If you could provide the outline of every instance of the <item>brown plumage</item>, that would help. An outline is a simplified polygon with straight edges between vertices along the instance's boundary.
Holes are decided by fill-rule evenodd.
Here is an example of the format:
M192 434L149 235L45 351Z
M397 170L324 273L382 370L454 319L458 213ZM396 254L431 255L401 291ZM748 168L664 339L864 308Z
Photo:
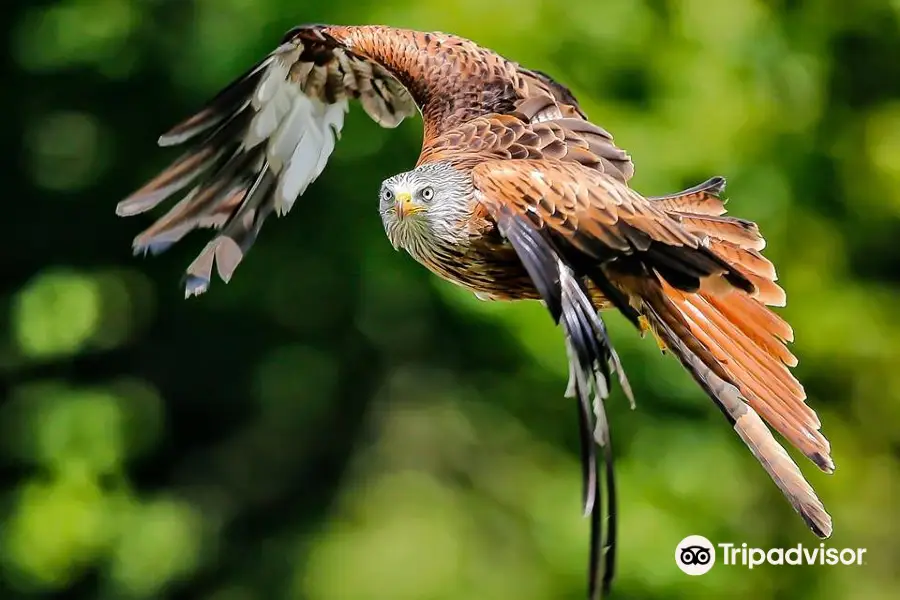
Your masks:
M160 138L160 145L190 144L186 153L158 176L118 205L119 215L139 214L188 189L182 200L135 239L136 250L160 252L197 227L219 231L187 270L187 296L206 290L214 267L227 282L273 211L284 215L323 169L341 131L349 100L356 99L377 124L392 128L419 110L424 120L424 147L414 170L386 179L380 195L381 217L389 239L435 273L488 299L543 299L554 320L563 326L571 364L568 394L578 398L584 471L584 505L592 523L589 596L596 599L609 587L614 567L615 495L609 430L603 407L614 373L629 397L631 393L598 311L616 307L643 333L650 330L663 348L673 352L723 413L811 529L823 538L831 534L831 519L798 468L766 426L766 422L827 473L834 468L816 413L805 403L805 391L788 369L798 362L785 345L794 338L790 326L765 306L786 302L772 264L759 253L765 243L755 223L724 215L722 177L669 196L645 197L629 187L634 165L608 132L590 122L569 90L543 73L529 70L465 39L450 35L375 27L304 26L290 31L277 49L219 94L205 108ZM601 471L594 441L603 449Z

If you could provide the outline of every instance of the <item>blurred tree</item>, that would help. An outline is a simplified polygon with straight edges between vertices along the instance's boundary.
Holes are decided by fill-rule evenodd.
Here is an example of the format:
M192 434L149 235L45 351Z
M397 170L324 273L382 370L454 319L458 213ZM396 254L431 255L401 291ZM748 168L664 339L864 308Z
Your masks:
M284 30L299 22L380 23L461 34L569 84L595 121L612 130L638 166L636 188L658 194L720 173L730 176L731 211L760 222L790 300L784 312L796 329L799 373L833 443L838 470L830 479L805 468L836 520L832 546L869 548L862 567L722 567L701 578L687 578L672 564L674 546L689 533L762 547L817 543L681 368L613 317L612 330L638 397L638 411L611 405L621 475L622 541L617 598L796 598L876 600L898 596L900 461L900 324L896 318L900 255L900 4L894 1L632 0L446 0L442 2L332 0L325 8L278 0L58 0L7 2L12 29L2 61L6 206L0 351L0 476L4 481L0 520L0 597L265 599L580 598L588 528L580 518L575 409L561 397L566 375L561 338L539 305L481 303L392 252L375 213L379 181L413 163L420 142L417 122L384 132L356 111L326 173L289 218L272 222L232 282L188 303L180 300L179 276L194 250L181 247L150 261L131 257L128 246L141 224L115 219L114 204L173 157L153 146L158 135L276 44Z

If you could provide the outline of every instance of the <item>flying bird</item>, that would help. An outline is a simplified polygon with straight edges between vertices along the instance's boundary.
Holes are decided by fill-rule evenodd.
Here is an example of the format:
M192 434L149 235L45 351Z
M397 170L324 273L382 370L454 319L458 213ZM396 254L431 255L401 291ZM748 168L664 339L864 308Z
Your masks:
M179 194L181 199L133 241L136 252L161 252L198 227L215 229L215 235L186 271L186 297L206 291L215 271L227 283L271 213L284 216L325 167L339 137L352 99L378 124L389 129L419 111L425 124L422 151L414 169L385 179L377 200L388 240L437 275L489 300L539 299L564 332L570 367L567 395L578 400L583 474L583 508L591 523L588 596L596 599L608 593L615 566L616 495L610 435L604 405L615 379L632 402L630 388L600 314L618 309L642 335L650 332L662 350L674 354L721 411L811 530L823 539L832 533L831 518L798 467L769 429L773 429L827 473L834 471L828 442L801 386L789 370L798 361L785 344L794 340L791 326L766 306L784 306L786 299L771 262L760 253L766 243L755 223L726 215L721 195L726 181L717 176L692 188L664 196L644 196L630 187L633 161L606 130L590 121L569 89L542 72L529 69L461 37L378 26L307 26L291 29L275 50L220 92L204 108L159 138L160 146L188 146L185 153L155 178L117 205L119 216L140 214Z

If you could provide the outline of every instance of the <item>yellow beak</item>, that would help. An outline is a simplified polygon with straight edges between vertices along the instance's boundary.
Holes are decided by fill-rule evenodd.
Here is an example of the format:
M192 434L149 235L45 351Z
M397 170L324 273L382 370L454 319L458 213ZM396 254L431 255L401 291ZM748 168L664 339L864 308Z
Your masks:
M408 216L416 213L420 211L421 207L413 203L411 194L408 192L398 192L395 199L395 210L399 219L402 219Z

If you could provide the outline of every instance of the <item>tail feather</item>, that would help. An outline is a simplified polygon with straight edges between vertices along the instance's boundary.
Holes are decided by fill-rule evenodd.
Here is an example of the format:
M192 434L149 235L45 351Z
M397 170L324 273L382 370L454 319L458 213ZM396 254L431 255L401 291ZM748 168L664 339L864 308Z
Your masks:
M769 279L750 274L747 277L756 289L752 296L755 299L768 306L782 307L786 305L786 292L778 285Z
M765 305L784 305L787 296L776 283L777 275L773 264L759 253L766 244L755 223L725 215L724 204L718 196L724 187L724 179L715 178L687 191L653 199L692 233L704 240L704 247L752 284L751 289L737 287L726 277L727 286L701 286L700 290L678 289L664 274L651 266L647 276L630 279L623 284L661 342L675 354L733 424L738 433L815 534L825 537L831 534L831 519L800 471L766 426L765 422L828 474L834 470L829 441L821 434L819 417L805 402L805 390L788 369L798 362L785 344L793 340L792 327Z
M724 299L711 295L705 296L706 301L712 305L727 319L745 335L750 338L764 351L775 357L788 367L793 367L797 365L797 359L784 343L793 341L793 332L789 325L774 313L764 307L761 303L741 294L733 294Z
M757 412L753 395L745 392L746 380L741 377L734 378L722 365L728 363L730 357L712 342L709 336L679 310L662 287L649 282L641 292L645 312L656 332L731 422L735 430L750 449L791 504L817 536L825 538L832 534L832 519L796 464L774 437Z
M676 310L687 326L691 335L700 340L707 352L702 355L710 368L719 369L722 378L735 384L752 407L773 427L806 455L824 471L831 472L834 468L830 458L830 444L819 431L819 420L810 407L804 403L806 393L784 364L768 354L748 336L744 334L701 295L687 295L661 282L669 307Z
M786 302L786 295L783 289L776 283L777 275L773 264L751 246L742 245L714 237L720 232L696 230L696 233L708 236L709 248L714 254L741 271L744 276L753 284L754 290L750 296L768 306L784 306Z
M707 288L691 293L676 289L661 276L660 285L670 310L675 310L693 337L701 340L707 364L721 378L736 385L753 408L771 425L826 472L833 470L828 442L819 431L820 423L814 411L805 404L806 393L787 367L796 365L797 360L784 343L794 338L790 326L763 305L784 306L786 299L785 291L775 283L777 275L773 264L758 252L765 243L755 223L723 215L724 207L717 194L724 188L724 179L718 178L716 185L705 184L684 192L656 199L695 234L702 238L710 251L752 283L752 289ZM704 214L684 214L683 210L700 211Z
M751 221L725 215L724 203L718 196L725 188L725 178L717 177L695 187L676 194L650 198L657 202L691 233L707 240L709 249L719 258L730 264L754 286L752 297L769 306L785 306L786 295L783 289L775 283L777 277L773 264L759 253L765 246L765 241L756 224Z
M796 464L774 437L763 421L737 387L717 374L702 357L705 353L704 349L664 303L657 300L650 302L647 311L656 330L697 382L715 402L739 435L813 533L822 538L828 538L832 532L832 519Z

